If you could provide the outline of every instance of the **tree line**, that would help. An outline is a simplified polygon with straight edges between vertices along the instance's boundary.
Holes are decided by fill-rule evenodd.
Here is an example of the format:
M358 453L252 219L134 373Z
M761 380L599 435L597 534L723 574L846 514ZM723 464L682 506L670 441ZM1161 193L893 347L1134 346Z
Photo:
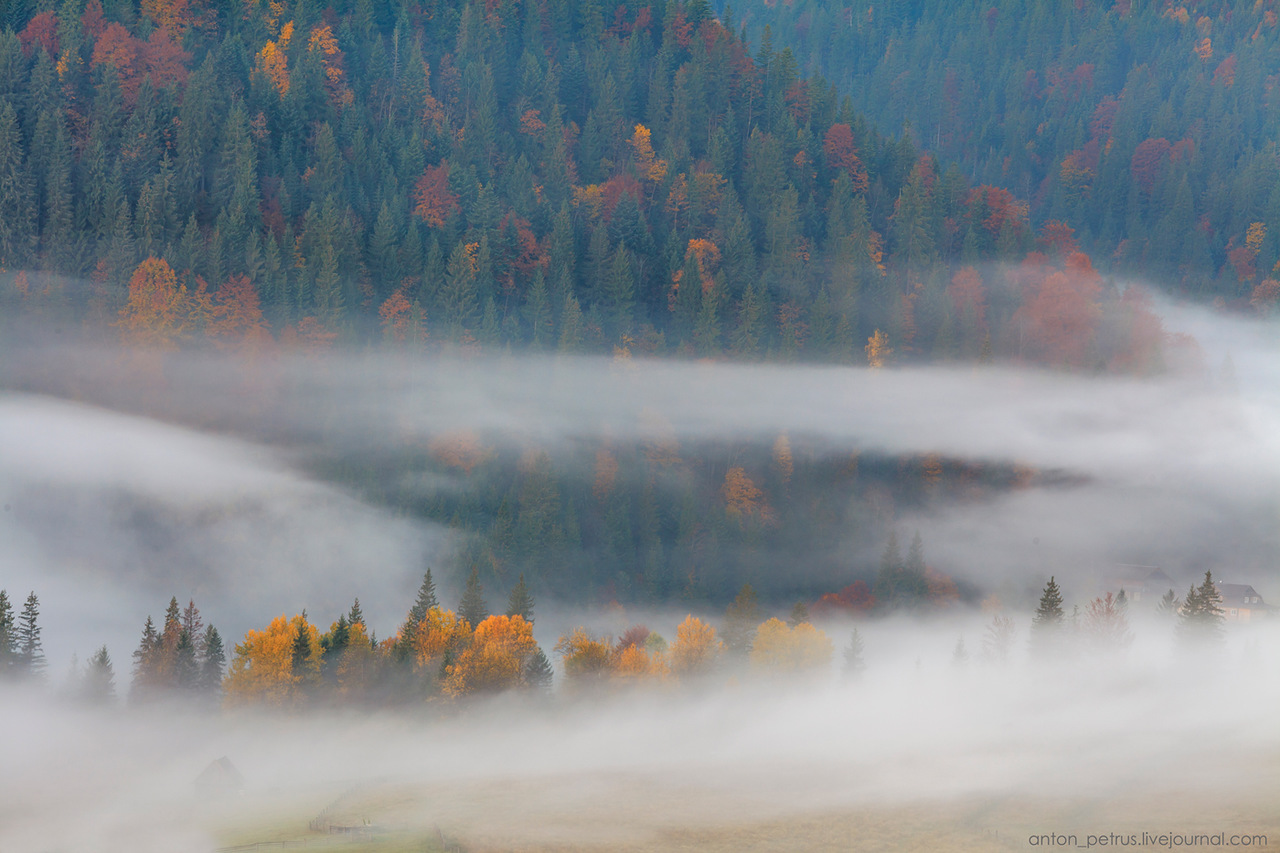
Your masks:
M1141 311L1102 281L1061 220L1031 227L1027 201L998 184L976 184L911 141L882 135L822 78L802 76L792 50L747 43L728 10L717 19L703 0L655 7L628 0L606 15L601 5L525 0L376 4L339 0L324 8L307 0L238 7L68 0L58 5L10 3L0 59L0 296L25 312L66 315L144 348L211 346L256 352L272 341L304 351L382 339L407 347L506 348L860 362L1006 357L1070 368L1129 368L1110 351L1147 346ZM1037 339L1051 326L1035 318L1065 298L1079 320L1065 333L1082 354ZM983 271L989 261L1030 263L1021 278Z
M551 661L533 637L534 599L522 576L510 591L505 612L490 614L478 574L472 571L456 610L441 607L429 568L405 619L393 636L380 641L368 627L358 600L323 633L302 614L276 617L263 630L249 629L228 660L216 628L205 625L193 601L183 608L172 598L160 631L148 616L133 661L129 703L181 702L197 708L268 708L291 711L329 707L411 707L452 702L513 691L534 698L548 694L556 677ZM829 677L835 656L834 642L811 622L808 606L797 602L787 619L769 616L748 583L726 609L718 627L690 614L679 624L671 641L637 623L616 638L577 627L557 640L563 694L642 685L691 688L741 676L809 680ZM1108 593L1067 614L1056 578L1050 578L1032 615L1028 649L1034 660L1080 653L1115 654L1132 643L1127 595ZM46 676L34 593L16 620L6 595L0 593L0 676L4 681L40 682ZM1182 648L1213 646L1224 638L1224 617L1210 571L1181 601L1171 589L1157 605L1157 613L1177 620L1175 634ZM104 646L80 669L75 663L65 693L96 705L116 700L115 669ZM987 626L982 641L982 658L994 664L1008 661L1018 637L1012 617L998 611ZM842 654L841 672L845 678L858 678L867 668L863 638L855 627ZM970 655L961 637L952 653L952 665L965 665ZM911 570L890 565L876 586L891 583L884 575Z
M1152 279L1182 294L1270 315L1280 294L1275 265L1280 256L1280 169L1268 149L1278 130L1274 109L1278 19L1275 4L1238 0L1216 3L1117 3L987 0L883 4L860 0L840 4L746 0L732 5L752 37L790 49L801 72L822 74L876 126L894 130L909 126L911 135L978 182L1002 186L1026 201L1034 228L1055 220L1073 225L1087 249L1117 273Z

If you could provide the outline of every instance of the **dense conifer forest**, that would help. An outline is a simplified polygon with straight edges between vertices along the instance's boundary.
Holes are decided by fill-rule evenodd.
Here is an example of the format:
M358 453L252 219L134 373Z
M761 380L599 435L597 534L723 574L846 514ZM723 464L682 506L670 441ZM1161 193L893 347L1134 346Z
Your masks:
M791 50L801 74L822 74L875 126L906 133L943 161L955 164L973 182L1002 186L1027 203L1033 226L1056 220L1073 226L1082 244L1111 270L1181 294L1269 312L1276 298L1275 265L1280 253L1280 165L1277 161L1276 68L1280 67L1280 30L1274 1L1134 2L1127 0L1037 0L1031 3L914 1L897 3L748 0L733 7L753 39Z

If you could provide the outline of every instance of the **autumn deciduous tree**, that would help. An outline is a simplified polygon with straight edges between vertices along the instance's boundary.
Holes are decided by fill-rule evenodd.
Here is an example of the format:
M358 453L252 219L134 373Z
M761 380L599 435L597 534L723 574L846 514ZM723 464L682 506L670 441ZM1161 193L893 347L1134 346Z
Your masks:
M444 161L437 166L428 168L415 184L413 195L414 213L429 226L435 228L442 227L449 216L460 209L457 196L449 188L449 163Z
M1098 300L1101 292L1101 280L1086 255L1078 252L1069 255L1062 270L1041 269L1047 273L1025 300L1014 316L1014 322L1020 326L1022 354L1049 365L1060 367L1084 367L1090 355L1101 313Z
M652 184L660 184L666 177L668 166L665 160L657 159L652 145L650 129L641 124L636 124L630 143L636 159L636 165L641 176Z
M458 655L455 662L448 666L443 689L446 694L454 697L483 692L494 692L520 686L526 664L536 649L531 624L520 616L492 615L480 622L469 642Z
M1129 631L1127 617L1122 606L1117 601L1111 592L1106 592L1105 597L1095 598L1085 610L1084 627L1086 638L1095 652L1102 654L1113 654L1129 645L1133 638Z
M869 339L864 349L869 367L873 369L880 369L886 366L890 357L892 356L893 350L889 345L889 336L880 329L876 329L873 335Z
M258 291L246 275L237 275L227 280L214 295L210 321L205 333L221 349L234 349L244 351L258 350L271 340L267 324L261 310Z
M175 350L178 342L188 336L192 307L185 285L178 284L175 273L166 261L152 257L145 260L136 268L130 280L128 303L120 310L117 325L125 342L135 347L162 350Z
M748 519L756 519L762 521L772 520L772 514L762 492L754 483L743 468L734 466L727 471L721 491L725 504L725 513L731 518L741 521Z
M582 686L599 683L611 672L613 663L613 646L607 638L596 638L587 633L584 628L579 627L573 630L569 635L561 637L555 647L555 651L561 654L567 683L571 685Z
M410 636L410 649L412 658L418 668L430 670L439 666L444 656L458 648L471 634L471 627L451 611L442 610L438 607L430 607L413 626Z
M487 458L489 453L482 443L478 433L469 429L461 429L443 433L431 439L428 446L429 452L434 459L445 466L470 474L473 469Z
M294 649L300 631L304 632L305 643L311 651L310 659L318 661L320 656L318 631L301 616L290 619L282 614L273 620L264 631L248 630L243 641L235 645L235 655L224 683L224 697L227 705L261 705L280 708L287 707L300 697L300 686L309 675L306 671L296 669L294 665Z
M803 622L792 628L779 619L772 618L758 627L750 655L750 661L753 669L776 673L798 673L815 670L830 665L834 651L833 643L825 634L809 623Z
M677 628L676 638L669 651L670 666L673 673L681 678L694 678L708 674L714 667L725 650L724 642L719 640L713 627L692 616L688 615Z
M292 38L294 26L292 20L283 26L276 42L269 39L256 56L256 69L267 77L282 96L288 93L290 88L290 81L286 51Z
M856 146L850 126L844 123L836 123L831 126L824 137L823 151L827 167L836 172L843 171L849 175L854 193L866 192L868 186L868 175L858 155Z

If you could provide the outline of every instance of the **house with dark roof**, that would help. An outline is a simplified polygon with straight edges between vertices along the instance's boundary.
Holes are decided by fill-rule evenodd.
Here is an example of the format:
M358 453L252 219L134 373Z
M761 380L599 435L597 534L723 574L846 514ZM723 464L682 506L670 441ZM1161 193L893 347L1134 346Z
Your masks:
M1122 589L1129 603L1147 602L1153 605L1171 589L1176 589L1177 585L1163 570L1156 566L1125 564L1119 564L1112 567L1103 577L1101 583L1101 591L1118 594Z
M1215 582L1215 586L1222 599L1221 607L1227 622L1249 623L1272 617L1277 608L1267 605L1253 587L1245 584L1225 583Z

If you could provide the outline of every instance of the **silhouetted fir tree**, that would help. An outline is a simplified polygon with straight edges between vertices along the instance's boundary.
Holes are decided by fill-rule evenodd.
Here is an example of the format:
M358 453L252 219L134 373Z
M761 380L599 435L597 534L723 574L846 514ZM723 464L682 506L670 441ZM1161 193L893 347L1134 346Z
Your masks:
M788 620L788 625L793 628L803 623L808 622L809 618L808 607L801 601L795 604L790 612Z
M762 613L755 591L750 584L744 584L736 597L726 610L721 632L728 654L744 658L750 651L756 629L761 621Z
M346 614L341 614L330 630L319 639L322 652L321 667L322 677L327 681L335 680L342 655L349 643L349 633L350 627Z
M45 673L46 662L42 647L41 630L38 623L39 611L39 601L35 593L31 591L17 620L16 633L16 644L18 671L23 678L34 679L42 679Z
M516 584L510 592L506 615L510 617L519 615L532 624L533 618L534 600L525 582L523 573L521 573Z
M84 670L80 685L81 696L87 701L94 704L109 704L114 702L116 697L113 665L106 646L102 645L90 659Z
M458 613L459 617L465 620L473 629L490 614L483 598L483 591L479 576L478 567L473 567L465 586L464 592L459 604Z
M194 640L189 632L184 627L180 632L174 655L174 687L183 691L191 690L197 686L199 675L199 667Z
M403 662L410 659L415 635L419 624L429 611L439 606L431 571L429 567L425 572L414 603L410 609L402 626L395 650L396 659Z
M214 626L210 625L206 629L203 636L204 655L200 665L200 676L199 685L202 692L213 696L220 692L226 658L222 640L220 634Z
M1173 589L1169 589L1161 598L1156 607L1156 612L1163 617L1172 618L1177 615L1181 607L1182 602L1177 597Z
M1211 571L1206 571L1202 584L1198 587L1191 587L1179 611L1179 620L1177 631L1180 641L1189 644L1210 644L1222 641L1225 618L1221 605L1222 599L1212 579Z
M856 627L851 633L849 645L844 649L844 663L843 670L846 678L855 679L861 676L866 667L864 656L864 644Z
M0 678L10 677L16 673L17 653L16 623L12 606L5 590L0 590Z
M959 638L953 651L951 662L953 667L962 668L968 665L969 655L966 648L963 637Z
M358 597L355 599L347 617L347 621L349 625L354 625L358 623L364 626L365 622Z
M550 691L553 680L553 670L551 665L542 649L538 646L525 664L523 672L523 683L529 689L541 691Z
M1033 652L1040 653L1051 651L1053 646L1058 642L1064 626L1064 612L1062 606L1063 598L1055 579L1052 575L1044 589L1032 619L1031 632L1031 644Z
M133 653L133 674L130 695L131 700L149 698L149 694L158 686L158 659L161 653L161 639L155 627L152 617L148 616L144 624L142 637L138 647Z

